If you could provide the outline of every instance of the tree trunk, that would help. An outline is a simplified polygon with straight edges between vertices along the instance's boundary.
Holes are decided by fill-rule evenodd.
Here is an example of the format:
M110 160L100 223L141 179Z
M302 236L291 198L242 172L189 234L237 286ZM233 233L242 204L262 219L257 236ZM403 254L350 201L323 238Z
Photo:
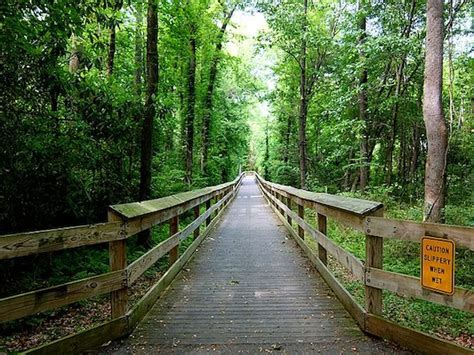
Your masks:
M185 144L185 180L188 185L192 185L193 157L194 133L195 107L195 87L196 65L196 40L194 36L196 30L194 25L191 24L189 42L189 58L187 78L187 94L185 128L185 135L186 139Z
M351 169L347 167L345 170L343 180L343 185L342 187L344 191L347 191L349 188L350 179L351 175ZM353 157L353 151L352 146L349 151L348 161L348 165L351 164Z
M115 24L110 25L109 46L108 52L107 71L107 75L111 76L113 73L114 61L116 46L116 31Z
M396 86L394 95L395 97L395 103L392 112L391 123L391 127L388 144L386 159L387 168L385 178L385 182L389 187L392 183L393 167L393 153L395 146L397 136L397 132L399 107L400 94L402 85L404 66L405 68L405 57L403 57L401 64L397 67L396 82Z
M141 4L137 4L135 16L136 25L135 30L135 76L134 80L136 92L137 96L140 96L142 91L143 66L143 39L142 32L141 28L143 20L143 10Z
M289 160L290 150L290 145L291 127L292 115L288 114L287 117L287 125L285 135L285 142L284 151L283 162L286 164L284 165L288 164Z
M137 3L135 11L135 39L134 37L135 45L135 74L134 79L135 93L137 100L140 104L134 116L135 122L140 122L143 116L143 107L141 107L142 97L144 68L143 45L143 34L141 29L143 22L143 8L141 3ZM132 186L133 174L133 168L136 156L136 140L132 140L128 143L130 144L129 165L129 170L128 175L129 185Z
M414 184L415 182L415 176L418 165L419 148L419 144L420 138L418 125L415 124L413 128L412 144L412 148L410 161L410 165L409 178L411 183Z
M155 105L155 96L157 92L158 82L158 50L157 46L158 38L158 23L157 4L155 0L148 0L147 27L147 53L146 57L147 75L147 89L145 107L145 116L142 130L141 153L140 187L139 196L140 201L151 199L151 173L153 150L153 122L156 110ZM139 236L139 243L146 247L151 247L151 235L149 230L142 232Z
M218 64L222 48L224 35L227 27L235 10L235 6L226 16L221 26L219 34L217 38L214 54L211 61L210 68L209 80L205 96L203 100L203 110L204 108L203 117L202 138L201 161L201 171L204 175L206 173L210 143L210 130L211 118L213 103L213 96L217 75Z
M362 71L360 76L359 83L360 86L358 98L359 106L359 119L362 125L362 135L360 143L360 189L363 193L367 187L369 176L369 165L368 154L369 146L368 119L367 101L368 103L367 92L367 88L368 76L367 69L365 65L365 54L363 48L360 49L360 60L364 63ZM361 33L359 39L359 45L361 46L364 44L366 36L366 16L364 13L360 20L360 27ZM360 5L359 11L364 11L364 1L360 1Z
M269 149L269 131L268 122L267 120L265 131L265 146L264 165L264 179L268 180L269 178L269 162L270 158Z
M301 189L306 189L307 159L306 123L307 117L308 103L306 85L306 38L305 38L307 26L307 0L303 0L303 6L304 10L302 28L302 37L300 53L300 95L299 118L299 136L300 168L300 183Z
M399 107L399 102L400 98L403 94L402 86L407 54L403 53L400 64L397 68L396 77L395 94L394 92L395 100L395 104L392 109L391 126L389 137L386 159L385 183L389 186L392 184L393 166L393 152L395 147L397 136L397 131ZM416 0L412 0L407 24L405 26L400 36L408 39L410 36L413 24L416 7Z
M116 22L115 17L111 20L110 26L109 45L108 54L107 69L107 73L110 77L113 73L114 65L114 61L116 49ZM121 0L112 1L113 5L112 9L114 14L122 9L123 1Z
M443 62L443 0L427 0L427 18L425 64L424 83L423 114L426 130L428 146L425 171L424 221L432 222L441 222L443 218L446 167L447 163L447 132L442 105L442 84Z
M72 34L71 41L72 48L71 53L71 55L69 61L69 72L71 73L75 73L79 70L80 66L80 60L81 50L79 49L78 40L75 34Z

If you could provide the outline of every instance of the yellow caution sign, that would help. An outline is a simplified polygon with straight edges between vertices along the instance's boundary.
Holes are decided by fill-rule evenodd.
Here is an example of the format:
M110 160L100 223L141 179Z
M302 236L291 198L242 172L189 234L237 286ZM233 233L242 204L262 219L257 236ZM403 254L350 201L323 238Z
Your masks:
M455 246L454 242L449 240L425 236L422 238L421 249L421 281L422 287L440 293L451 295L454 293L454 275L455 253Z

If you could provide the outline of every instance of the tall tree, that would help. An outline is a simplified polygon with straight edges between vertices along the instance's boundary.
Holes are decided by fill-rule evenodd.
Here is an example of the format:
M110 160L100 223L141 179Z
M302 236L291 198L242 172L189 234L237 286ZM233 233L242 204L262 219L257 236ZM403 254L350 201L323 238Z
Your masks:
M224 4L224 18L215 44L215 48L210 67L208 84L203 103L203 117L202 138L201 161L201 169L202 173L206 172L210 142L210 133L211 117L213 105L213 95L217 77L218 65L223 44L225 32L228 25L236 8L236 5L228 12Z
M196 91L195 87L196 69L196 26L193 18L191 18L189 28L189 49L188 47L189 53L187 76L187 98L186 105L185 128L185 179L187 184L191 185L192 181L193 163L194 130Z
M306 55L307 48L306 44L307 22L307 18L308 4L307 0L303 0L303 13L301 39L300 59L300 93L299 116L299 130L300 174L300 184L302 189L306 189L307 159L306 123L307 121L308 103L308 94L306 84L307 84L306 71Z
M158 18L157 0L148 0L147 23L147 50L146 59L147 89L145 107L145 115L142 128L141 155L140 186L139 197L140 201L146 200L151 198L151 181L153 148L153 123L156 111L156 101L155 96L157 92L158 84ZM139 243L146 247L151 247L151 235L149 230L145 230L139 236Z
M112 6L113 14L110 25L109 43L108 54L107 69L107 73L109 76L112 75L114 67L114 63L116 48L116 30L117 22L115 17L117 12L122 8L123 4L123 0L116 0Z
M368 74L365 62L365 52L362 46L364 45L367 34L366 33L366 17L364 5L365 5L365 0L360 0L359 3L360 21L359 26L360 31L359 44L361 46L360 53L360 58L363 65L359 80L359 92L358 96L359 110L359 117L362 127L362 136L360 142L360 189L363 193L368 183L369 175L369 161L368 157L369 149L368 115L367 104L368 100L367 95Z
M143 35L142 31L143 15L143 7L142 3L138 2L135 9L135 71L135 77L134 81L137 95L140 96L142 91L143 65Z
M443 219L442 212L445 200L445 178L447 163L447 152L448 146L447 133L442 104L443 47L444 34L443 11L443 0L427 0L427 11L425 65L423 95L423 114L425 125L428 145L425 172L424 221L439 222Z

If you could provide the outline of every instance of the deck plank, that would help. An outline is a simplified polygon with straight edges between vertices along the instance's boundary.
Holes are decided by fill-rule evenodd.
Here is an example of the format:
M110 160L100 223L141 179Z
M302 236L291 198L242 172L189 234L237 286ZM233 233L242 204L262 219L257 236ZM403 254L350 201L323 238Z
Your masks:
M222 221L200 247L195 256L177 277L161 301L156 304L130 337L109 346L105 351L115 353L153 353L157 352L196 353L218 352L222 353L278 351L285 353L305 353L312 352L331 353L352 352L375 353L399 353L400 350L385 342L369 337L362 332L303 254L267 205L252 176L246 177L237 197L229 207Z

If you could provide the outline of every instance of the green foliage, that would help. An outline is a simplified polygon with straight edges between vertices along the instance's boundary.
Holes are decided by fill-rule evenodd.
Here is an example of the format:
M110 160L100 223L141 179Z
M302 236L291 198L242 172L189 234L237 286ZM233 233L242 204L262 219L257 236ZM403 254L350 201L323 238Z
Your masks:
M309 63L320 54L319 70L310 67L308 77L316 72L316 83L310 98L306 132L308 155L307 187L311 190L334 193L357 190L359 186L359 170L364 163L359 153L364 130L368 136L369 160L369 185L365 197L380 199L390 196L391 202L404 202L410 205L418 204L424 193L423 186L426 146L421 100L422 99L425 22L425 6L421 3L397 2L365 2L362 9L349 2L322 1L311 5L308 11L307 43ZM264 159L264 141L260 138L257 161L260 170L269 165L269 174L276 182L287 183L287 176L278 171L284 165L286 171L299 170L298 119L300 65L298 61L301 43L302 1L288 1L277 5L261 1L260 8L267 17L269 28L260 38L262 47L277 53L273 69L277 82L268 97L274 118L270 127L270 159ZM456 14L453 29L447 35L447 51L451 52L452 63L446 60L444 87L444 105L450 133L448 158L447 199L450 205L472 206L474 174L472 168L472 116L466 103L469 99L466 89L472 80L473 59L469 57L468 50L451 45L467 31L462 20L468 16L466 8L461 7ZM363 88L367 91L368 118L365 122L359 119L358 95ZM361 41L360 19L365 16L368 21L365 40ZM368 82L361 87L359 80L363 68L367 68Z
M144 115L146 52L146 3L142 1L76 2L64 0L52 2L9 1L2 5L1 70L2 113L0 117L0 181L0 234L104 221L109 204L137 201L140 175L141 130ZM152 197L156 198L232 180L246 161L250 136L247 121L251 115L252 98L260 89L259 83L252 77L249 59L225 51L225 43L240 40L229 32L224 35L224 49L216 53L216 43L224 14L235 5L233 1L192 1L186 7L178 1L159 1L159 83L154 133L152 171ZM23 258L0 262L1 295L8 295L70 281L108 271L107 248L100 246L38 256L33 258ZM196 37L197 47L196 111L193 184L186 184L184 178L184 136L183 121L185 109L186 62L189 55L188 38L191 34ZM200 167L202 120L211 61L215 55L219 60L211 117L209 171L202 173ZM113 74L107 72L112 25L116 34ZM146 251L133 240L128 241L128 262L134 260ZM153 232L154 244L167 236L166 226ZM166 266L164 262L157 265L157 270Z

